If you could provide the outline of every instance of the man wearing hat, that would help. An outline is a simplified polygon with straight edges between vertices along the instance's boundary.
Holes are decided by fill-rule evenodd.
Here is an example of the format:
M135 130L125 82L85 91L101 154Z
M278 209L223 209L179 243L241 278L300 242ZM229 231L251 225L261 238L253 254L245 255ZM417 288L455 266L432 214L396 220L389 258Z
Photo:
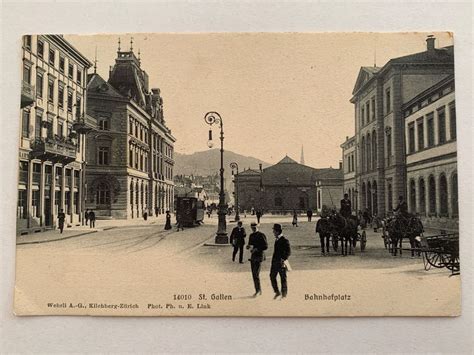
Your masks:
M257 227L257 223L253 222L252 221L251 226L252 233L250 234L248 244L246 248L250 249L251 255L250 259L252 275L256 292L255 291L254 298L262 294L260 280L259 275L262 261L265 259L264 252L268 247L266 236L262 233L258 231Z
M233 261L234 263L237 252L239 251L239 263L243 264L243 250L245 243L246 232L242 225L242 221L238 221L237 226L238 227L233 228L233 229L230 236L230 242L233 246L232 262Z
M276 239L275 242L270 273L270 277L271 283L275 293L274 299L277 299L280 295L284 299L287 295L287 271L286 267L285 262L291 254L291 250L289 240L282 235L282 228L280 224L274 224L273 229L273 233ZM278 287L277 278L277 274L280 274L281 282L281 293Z

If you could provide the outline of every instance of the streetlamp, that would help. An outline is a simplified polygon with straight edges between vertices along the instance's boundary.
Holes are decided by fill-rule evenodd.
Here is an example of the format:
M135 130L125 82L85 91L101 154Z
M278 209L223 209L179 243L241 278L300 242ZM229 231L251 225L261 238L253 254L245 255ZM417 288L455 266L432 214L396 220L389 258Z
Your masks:
M235 221L239 221L240 219L239 211L238 190L238 180L239 168L237 163L236 162L232 162L231 164L230 162L230 167L232 170L232 175L234 175L234 169L236 169L236 176L234 177L235 181L235 202L236 208Z
M220 156L220 190L219 195L218 218L218 227L215 239L215 244L228 244L229 241L226 230L226 222L227 206L225 202L224 183L224 174L223 155L224 151L223 146L224 137L222 117L216 112L208 112L204 118L205 122L210 126L209 133L208 147L211 148L213 147L212 136L212 124L218 124L220 128L220 139L221 143Z

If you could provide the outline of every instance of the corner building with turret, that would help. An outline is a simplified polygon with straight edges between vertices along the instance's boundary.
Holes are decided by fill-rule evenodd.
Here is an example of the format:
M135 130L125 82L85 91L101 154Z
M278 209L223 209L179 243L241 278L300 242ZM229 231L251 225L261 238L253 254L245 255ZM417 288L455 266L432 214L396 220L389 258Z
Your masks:
M147 74L141 67L141 62L130 47L129 51L118 50L114 66L110 68L108 81L95 73L88 76L87 113L96 119L97 129L87 135L87 166L86 175L87 191L86 208L93 210L98 218L108 218L125 219L142 218L145 210L149 216L164 213L168 210L173 210L174 193L173 172L174 163L173 154L175 139L166 124L163 113L163 102L159 88L149 89L149 79Z

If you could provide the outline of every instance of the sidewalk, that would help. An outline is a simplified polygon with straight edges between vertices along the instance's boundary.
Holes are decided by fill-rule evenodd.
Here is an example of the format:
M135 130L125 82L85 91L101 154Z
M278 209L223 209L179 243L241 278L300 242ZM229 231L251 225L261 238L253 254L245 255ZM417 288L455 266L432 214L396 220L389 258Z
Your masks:
M96 220L95 228L91 228L87 225L81 226L73 226L64 229L62 235L59 231L59 229L49 230L42 232L23 235L17 235L17 245L34 244L45 243L79 237L101 231L117 228L121 228L134 227L146 225L165 225L165 215L161 215L157 217L149 217L146 222L143 218L130 220L116 220L112 219L108 220Z

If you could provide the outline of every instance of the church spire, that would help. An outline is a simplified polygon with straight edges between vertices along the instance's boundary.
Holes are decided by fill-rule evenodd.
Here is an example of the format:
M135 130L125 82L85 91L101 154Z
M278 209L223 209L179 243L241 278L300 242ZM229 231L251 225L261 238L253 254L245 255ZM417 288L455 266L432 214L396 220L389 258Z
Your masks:
M300 164L305 165L304 156L303 146L302 144L301 151Z

